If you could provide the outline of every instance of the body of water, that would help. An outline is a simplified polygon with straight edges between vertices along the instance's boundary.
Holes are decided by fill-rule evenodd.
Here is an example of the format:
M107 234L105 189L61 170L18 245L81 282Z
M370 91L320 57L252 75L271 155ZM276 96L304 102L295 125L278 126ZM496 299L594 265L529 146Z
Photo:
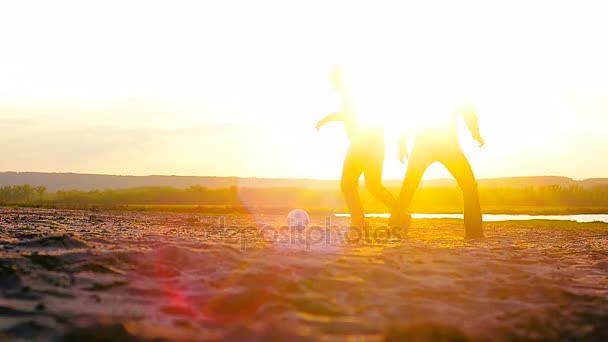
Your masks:
M483 214L483 221L487 222L506 221L533 220L561 220L581 222L603 222L608 223L608 214L588 214L566 215L521 215L499 214ZM419 214L415 213L411 215L415 219L425 219L446 218L463 219L463 214ZM379 213L373 214L366 214L365 217L389 218L391 214L385 213ZM338 217L349 217L349 214L334 214Z

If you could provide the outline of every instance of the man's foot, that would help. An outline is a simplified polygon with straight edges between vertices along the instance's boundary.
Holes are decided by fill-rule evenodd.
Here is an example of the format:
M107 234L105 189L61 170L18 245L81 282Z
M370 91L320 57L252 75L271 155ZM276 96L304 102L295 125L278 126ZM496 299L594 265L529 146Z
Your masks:
M389 227L398 227L402 229L408 229L411 224L411 216L410 214L406 214L398 215L392 214L389 220Z
M407 236L407 232L411 224L411 214L404 214L397 217L395 215L391 215L389 222L389 228L395 239L402 240Z

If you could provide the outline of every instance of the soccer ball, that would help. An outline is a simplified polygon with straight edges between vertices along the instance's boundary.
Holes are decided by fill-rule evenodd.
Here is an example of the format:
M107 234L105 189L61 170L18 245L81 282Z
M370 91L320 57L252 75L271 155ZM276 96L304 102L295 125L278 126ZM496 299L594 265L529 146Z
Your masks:
M295 209L290 212L287 217L287 223L289 228L296 228L303 229L307 227L310 221L309 215L308 215L306 211L299 209Z

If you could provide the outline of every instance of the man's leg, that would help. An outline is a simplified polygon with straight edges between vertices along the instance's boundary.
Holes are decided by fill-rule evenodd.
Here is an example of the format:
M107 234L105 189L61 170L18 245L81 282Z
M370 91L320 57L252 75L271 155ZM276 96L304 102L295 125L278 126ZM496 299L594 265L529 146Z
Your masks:
M455 149L440 160L457 181L460 188L463 194L464 210L464 221L466 232L466 238L479 238L484 237L482 226L482 217L478 192L477 185L472 169L466 157L460 148Z
M358 185L360 176L362 172L362 162L358 156L358 151L351 145L344 162L341 183L341 189L351 216L351 225L359 227L363 227L364 223L364 215L358 191Z
M394 197L382 183L382 179L384 156L384 145L377 151L372 151L366 161L364 161L363 170L367 190L377 199L383 203L389 210L391 213L395 205L395 201Z
M409 217L407 213L415 192L419 185L422 177L427 168L433 163L433 157L428 152L421 148L417 148L414 144L414 148L408 162L407 172L400 191L399 195L396 200L394 208L393 208L389 225L394 226L402 226L406 224Z

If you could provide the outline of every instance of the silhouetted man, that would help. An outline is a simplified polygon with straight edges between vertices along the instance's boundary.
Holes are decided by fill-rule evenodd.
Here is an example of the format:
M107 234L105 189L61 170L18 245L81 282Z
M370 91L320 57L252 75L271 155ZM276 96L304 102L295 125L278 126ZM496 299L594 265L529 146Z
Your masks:
M426 169L433 163L438 161L443 164L454 177L463 193L464 211L464 220L467 238L483 237L482 218L476 181L470 165L459 144L457 128L459 116L462 116L473 138L478 142L480 147L484 145L484 141L479 132L477 114L474 107L468 100L456 106L451 112L447 107L444 115L423 114L422 122L418 122L413 148L409 160L406 175L391 215L390 226L403 226L408 224L409 218L406 213L416 190ZM400 141L399 152L400 159L403 163L407 156L407 136L403 136Z
M384 132L383 123L374 122L370 117L363 114L360 107L356 103L349 84L345 80L344 72L337 67L332 73L331 77L334 88L342 97L342 107L340 112L331 113L319 121L316 126L317 130L329 122L338 121L344 123L347 135L351 143L344 162L341 183L341 188L351 216L351 225L363 228L364 222L364 214L358 191L359 178L363 173L368 191L391 210L395 203L394 196L383 186L381 181L385 149Z

